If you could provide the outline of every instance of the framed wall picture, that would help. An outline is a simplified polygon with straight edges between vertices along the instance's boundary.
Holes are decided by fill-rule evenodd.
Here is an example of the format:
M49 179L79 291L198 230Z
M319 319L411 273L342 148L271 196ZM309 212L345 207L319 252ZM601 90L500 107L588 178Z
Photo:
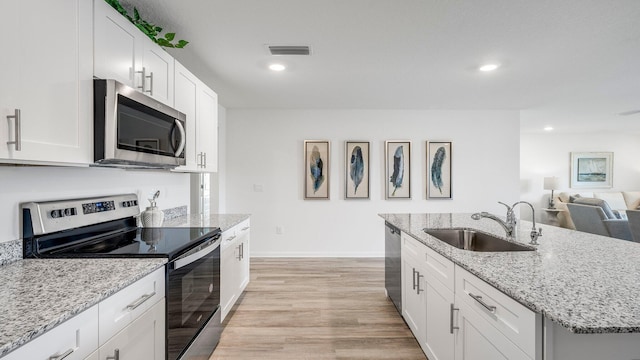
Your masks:
M432 141L427 143L427 197L430 199L452 199L452 142L442 142Z
M345 199L368 199L370 196L369 167L370 143L363 141L346 141L345 154L346 173L345 182Z
M571 152L571 178L570 183L571 188L613 188L612 174L613 166L613 152Z
M305 184L304 185L304 199L329 199L329 171L330 167L329 146L329 141L323 140L304 140L304 156L305 160L304 173Z
M411 199L411 194L410 160L411 152L411 141L390 141L385 141L385 177L386 199Z

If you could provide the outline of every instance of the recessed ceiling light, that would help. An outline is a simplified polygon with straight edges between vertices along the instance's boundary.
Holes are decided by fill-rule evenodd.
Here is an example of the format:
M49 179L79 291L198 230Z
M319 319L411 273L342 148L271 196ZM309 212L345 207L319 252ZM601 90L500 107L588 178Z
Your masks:
M486 64L479 67L479 69L480 71L487 72L496 70L499 66L498 64Z
M550 126L547 126L543 128L545 129L543 130L548 131L552 131L554 128Z
M282 71L286 69L286 67L282 64L274 63L269 65L269 69L273 71Z

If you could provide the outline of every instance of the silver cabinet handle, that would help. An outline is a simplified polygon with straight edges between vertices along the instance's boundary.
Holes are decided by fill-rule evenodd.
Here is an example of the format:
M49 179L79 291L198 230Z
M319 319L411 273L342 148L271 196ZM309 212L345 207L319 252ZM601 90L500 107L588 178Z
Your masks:
M238 252L237 260L240 261L241 259L241 244L237 246Z
M251 228L249 227L245 227L241 229L241 231L245 231Z
M244 243L241 243L241 260L244 259Z
M453 334L455 329L456 330L460 328L456 326L454 326L454 311L460 310L457 308L455 308L453 303L451 304L450 305L450 333Z
M143 295L137 300L133 303L126 306L126 310L127 309L130 311L134 310L156 294L156 293L154 290L152 293Z
M184 150L186 142L186 133L184 127L179 119L175 119L175 123L179 130L181 134L181 141L175 153L176 157L181 155Z
M203 167L206 168L207 166L207 154L205 151L203 154Z
M236 237L237 236L232 236L230 237L225 241L229 242L235 239Z
M137 88L141 90L143 92L145 92L146 86L146 77L147 79L146 72L146 68L144 67L143 66L142 71L136 71L137 74L141 74L141 86L137 86Z
M471 294L473 293L469 293L469 297L470 296L479 303L485 308L491 312L491 313L495 313L496 311L496 306L490 305L483 301L482 296Z
M417 289L416 288L416 272L415 268L412 268L413 272L412 278L413 284L413 290Z
M422 275L418 272L416 270L417 276L417 280L416 282L417 292L415 293L420 294L420 292L424 291L424 289L420 289L420 284L419 282L421 277L424 277L424 275Z
M153 71L152 73L151 71L149 76L145 76L149 79L149 90L145 90L143 87L143 92L148 92L150 96L153 96Z
M51 356L50 355L49 360L60 360L64 359L73 353L76 349L74 348L70 348L63 353L59 355Z
M107 355L106 360L119 360L119 349L115 349L114 351L114 355L112 356L108 356Z
M7 119L10 123L11 119L15 119L15 140L13 141L7 141L7 145L10 145L15 144L15 150L17 151L21 151L21 110L19 109L15 109L14 115L7 115Z

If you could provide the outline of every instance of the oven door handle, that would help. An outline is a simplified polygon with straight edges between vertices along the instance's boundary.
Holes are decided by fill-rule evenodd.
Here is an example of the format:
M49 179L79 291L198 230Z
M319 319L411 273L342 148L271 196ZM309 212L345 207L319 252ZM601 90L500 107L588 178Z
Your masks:
M175 270L179 269L196 261L202 258L210 253L216 249L220 245L220 241L218 240L213 242L208 246L194 253L189 255L182 258L176 259L173 263L173 269Z

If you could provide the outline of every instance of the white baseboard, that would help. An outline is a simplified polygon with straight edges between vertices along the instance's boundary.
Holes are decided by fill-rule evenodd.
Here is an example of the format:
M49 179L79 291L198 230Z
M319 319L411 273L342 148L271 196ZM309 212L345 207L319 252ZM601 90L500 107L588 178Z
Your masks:
M317 252L259 252L251 251L251 257L255 257L278 258L283 257L324 258L371 258L384 258L384 252L373 252L369 253L361 252L354 253L348 252L325 253Z

